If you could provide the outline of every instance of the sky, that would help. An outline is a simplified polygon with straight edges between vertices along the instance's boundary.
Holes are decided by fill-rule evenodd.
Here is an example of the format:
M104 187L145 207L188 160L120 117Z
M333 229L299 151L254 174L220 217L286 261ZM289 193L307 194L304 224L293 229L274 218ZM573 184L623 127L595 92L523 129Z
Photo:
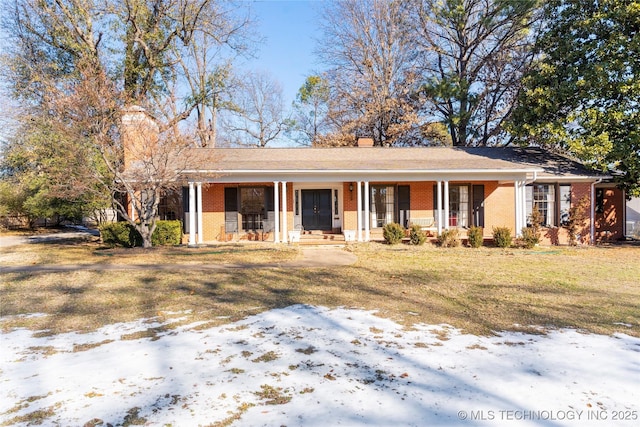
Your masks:
M257 32L265 38L265 42L261 46L256 58L246 63L245 67L269 72L283 87L285 106L289 106L295 99L297 91L303 84L306 77L312 74L317 67L316 59L313 53L318 27L318 13L321 6L321 1L298 0L269 0L265 1L252 1L250 6L258 21Z
M241 61L238 65L242 68L265 71L269 73L282 85L285 107L288 108L295 99L298 90L304 82L305 78L313 72L317 65L313 53L318 20L318 9L323 5L321 0L312 1L308 0L268 0L264 1L246 0L257 21L256 32L265 39L258 47L255 59ZM0 113L8 104L7 100L0 95Z
M28 419L42 421L44 425L123 425L127 422L149 426L190 426L201 425L319 427L344 425L353 427L444 426L553 426L636 426L640 417L640 389L638 385L640 339L619 333L609 337L568 329L539 328L539 333L496 332L493 336L468 335L450 326L418 324L408 328L361 309L295 305L250 316L238 322L210 328L205 322L188 323L189 312L160 312L157 318L107 325L92 333L66 333L57 335L20 329L0 333L0 424L23 426Z

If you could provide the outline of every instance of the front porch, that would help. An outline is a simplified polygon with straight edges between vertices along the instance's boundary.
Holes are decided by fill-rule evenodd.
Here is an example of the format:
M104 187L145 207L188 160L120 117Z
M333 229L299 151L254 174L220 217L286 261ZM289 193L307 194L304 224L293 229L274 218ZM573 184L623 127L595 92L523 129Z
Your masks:
M201 244L206 241L269 241L277 243L299 243L366 242L372 240L383 240L382 231L385 224L395 221L408 229L414 221L424 226L432 238L449 228L465 229L475 225L485 227L490 234L491 226L508 226L517 231L527 223L523 180L509 182L436 180L384 182L362 180L334 182L298 182L276 181L270 183L232 182L217 183L190 182L188 188L189 203L184 216L185 230L189 245Z

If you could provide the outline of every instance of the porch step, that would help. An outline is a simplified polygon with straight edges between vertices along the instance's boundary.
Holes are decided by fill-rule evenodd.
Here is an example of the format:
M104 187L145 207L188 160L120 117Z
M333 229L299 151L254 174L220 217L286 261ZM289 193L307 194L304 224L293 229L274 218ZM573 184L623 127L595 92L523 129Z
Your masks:
M324 244L328 245L335 244L345 244L345 239L343 234L340 234L307 232L308 233L301 234L299 244L304 245L320 245Z

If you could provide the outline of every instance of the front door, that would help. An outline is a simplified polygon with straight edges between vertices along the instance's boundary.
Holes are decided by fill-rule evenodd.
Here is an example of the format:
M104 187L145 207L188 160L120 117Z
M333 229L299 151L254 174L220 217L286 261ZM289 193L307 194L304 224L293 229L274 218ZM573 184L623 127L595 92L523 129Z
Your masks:
M326 190L302 190L302 225L305 230L332 230L331 189Z

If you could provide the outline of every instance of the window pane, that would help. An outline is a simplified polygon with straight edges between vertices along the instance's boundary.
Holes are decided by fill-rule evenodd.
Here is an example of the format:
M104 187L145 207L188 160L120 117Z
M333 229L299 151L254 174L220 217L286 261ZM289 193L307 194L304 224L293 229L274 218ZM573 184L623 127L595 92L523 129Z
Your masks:
M465 185L449 185L449 225L455 227L469 227L469 186Z
M542 218L542 225L547 226L555 226L555 188L553 185L541 184L534 184L532 187L532 202L531 207L536 206L540 213ZM527 206L528 213L530 212Z
M371 186L371 199L370 203L371 225L372 228L382 227L389 223L394 222L395 202L394 191L394 187L390 186Z
M567 225L569 218L569 213L571 205L571 185L561 185L560 188L560 200L559 198L560 206L560 225Z
M240 212L242 216L242 227L245 231L262 229L262 221L265 215L265 187L242 187L240 190Z

